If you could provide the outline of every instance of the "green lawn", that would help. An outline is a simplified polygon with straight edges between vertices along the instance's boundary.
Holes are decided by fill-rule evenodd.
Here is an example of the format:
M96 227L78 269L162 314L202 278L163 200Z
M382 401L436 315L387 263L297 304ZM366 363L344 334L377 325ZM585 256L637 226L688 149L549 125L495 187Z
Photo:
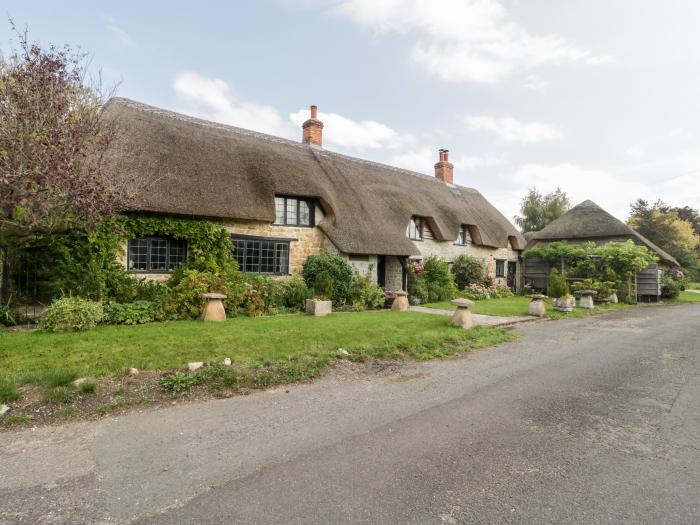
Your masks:
M700 282L690 282L688 286L688 289L693 289L700 290Z
M528 315L528 305L531 299L524 296L515 296L499 299L491 299L476 301L472 309L474 313L479 314L499 316L524 316ZM545 300L547 312L547 316L554 319L581 317L593 314L619 310L631 306L623 303L604 305L596 305L595 310L588 310L580 308L576 308L573 312L567 313L559 312L555 310L549 299ZM426 307L450 310L457 308L448 301L425 304Z
M700 302L700 293L696 293L687 291L682 291L678 299L678 302L695 303Z
M322 370L341 347L349 352L349 359L412 357L418 359L429 359L511 340L516 336L500 329L480 327L467 331L449 326L447 318L416 313L384 312L333 314L323 318L301 315L253 318L242 317L219 323L205 323L197 321L182 321L148 324L137 326L102 326L90 331L78 333L0 332L0 382L15 383L61 384L56 371L62 371L71 376L98 376L119 373L130 367L146 370L170 370L185 367L189 361L219 362L228 356L237 364L249 367L264 366L311 366L317 371Z

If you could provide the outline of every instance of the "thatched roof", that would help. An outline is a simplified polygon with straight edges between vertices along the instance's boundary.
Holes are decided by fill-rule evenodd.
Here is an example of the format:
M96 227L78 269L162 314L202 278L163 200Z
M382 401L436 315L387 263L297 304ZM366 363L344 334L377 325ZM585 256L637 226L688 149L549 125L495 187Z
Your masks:
M341 251L348 253L396 255L418 255L415 245L406 238L406 227L412 215L424 216L437 240L455 240L461 224L476 226L477 243L494 247L508 247L510 242L522 250L525 243L518 231L476 190L446 184L434 177L342 155L272 136L194 118L120 98L113 98L105 107L105 114L116 117L120 131L109 156L116 177L144 177L148 190L141 193L133 207L140 211L229 219L275 221L274 195L314 197L319 200L326 216L318 225Z
M532 246L539 241L572 240L592 240L604 238L627 238L647 247L659 256L665 262L678 266L676 259L627 225L604 210L591 200L586 200L572 208L564 214L537 232L533 232L528 238L528 247Z

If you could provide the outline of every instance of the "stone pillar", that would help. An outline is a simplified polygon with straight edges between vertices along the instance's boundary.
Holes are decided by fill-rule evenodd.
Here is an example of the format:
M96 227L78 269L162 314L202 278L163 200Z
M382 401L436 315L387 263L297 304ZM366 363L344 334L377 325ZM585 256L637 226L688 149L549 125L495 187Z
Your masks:
M396 291L396 297L392 305L391 310L394 311L408 311L409 309L408 294L404 291Z
M465 329L469 329L473 327L475 323L474 323L472 314L469 308L474 305L473 301L463 298L460 298L450 301L454 305L458 307L451 319L451 324Z
M203 313L202 318L205 321L224 321L226 318L226 312L222 301L228 297L226 295L217 293L206 293L202 295L206 300L206 302Z
M544 300L545 296L540 294L533 294L531 297L531 301L528 307L528 314L532 316L542 317L545 315L546 311Z
M583 290L580 292L581 298L580 296L579 307L586 309L594 309L594 296L597 295L597 292L593 290Z

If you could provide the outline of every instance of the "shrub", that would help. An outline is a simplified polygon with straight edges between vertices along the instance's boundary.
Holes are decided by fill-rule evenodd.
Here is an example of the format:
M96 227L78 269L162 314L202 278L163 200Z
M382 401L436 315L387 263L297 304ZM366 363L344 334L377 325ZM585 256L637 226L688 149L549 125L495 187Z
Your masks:
M355 271L351 282L350 293L353 308L357 310L372 309L377 309L382 307L385 302L385 298L384 291L372 279L371 270L367 275L363 275Z
M203 310L205 300L202 294L215 292L224 294L228 296L224 303L227 313L235 315L243 302L246 292L245 276L239 271L235 260L228 261L222 266L211 260L199 259L192 262L191 267L179 269L173 273L172 282L173 286L164 302L163 309L166 315L170 317L175 316L186 319L197 319Z
M245 290L241 306L248 316L253 317L275 313L282 296L282 288L279 282L269 276L254 274L245 275Z
M314 281L313 290L313 295L317 298L323 300L328 300L331 298L333 290L333 281L331 275L326 271L320 271L316 276Z
M41 318L40 325L41 329L47 331L80 331L94 328L103 319L103 308L102 303L76 297L65 297L53 301L49 307L45 310Z
M153 302L141 300L130 303L116 303L106 304L103 306L104 314L103 322L110 324L124 324L129 325L142 324L154 321L156 317L156 309Z
M570 295L569 287L567 283L565 275L561 275L556 268L552 268L548 280L548 296L552 298L561 298Z
M591 279L584 279L584 280L573 283L571 289L575 291L590 290L597 292L596 299L599 300L604 300L606 299L616 292L617 284L612 281L602 281Z
M178 394L187 390L193 386L197 385L201 380L199 375L193 374L187 374L180 372L162 377L159 381L160 386L164 389L174 394Z
M302 275L308 287L313 288L316 282L317 275L322 272L326 272L330 275L332 283L332 289L330 297L335 305L339 305L346 304L350 301L349 292L353 274L352 266L342 257L325 252L320 254L309 256L303 264Z
M306 308L305 307L305 301L312 297L312 291L306 284L301 276L296 275L280 283L280 287L281 289L279 301L280 306L292 311Z
M453 273L456 286L459 290L463 290L472 283L485 285L489 279L486 268L483 262L478 258L466 255L461 255L455 259L452 265L451 272Z
M674 299L678 298L683 287L682 280L674 278L671 274L665 272L662 276L661 298L668 299Z
M468 298L474 300L482 300L494 298L504 298L513 296L512 291L506 286L493 284L489 285L485 285L476 283L472 283L461 293Z
M453 298L455 293L454 279L449 269L448 263L438 257L433 256L427 258L424 263L425 269L424 276L427 286L428 300L431 302L437 302Z

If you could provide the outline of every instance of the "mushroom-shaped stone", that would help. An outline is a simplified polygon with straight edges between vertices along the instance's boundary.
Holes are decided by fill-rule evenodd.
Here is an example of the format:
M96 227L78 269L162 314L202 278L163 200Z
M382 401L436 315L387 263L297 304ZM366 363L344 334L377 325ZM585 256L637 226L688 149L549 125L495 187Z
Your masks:
M540 317L544 316L546 311L544 302L545 296L541 294L533 294L531 297L531 301L528 307L528 314L534 316Z
M586 309L594 309L594 302L593 298L597 295L597 292L593 290L582 290L578 292L580 296L579 307Z
M475 304L471 300L463 298L457 298L450 302L458 308L454 313L451 319L451 325L457 326L468 329L474 326L474 323L471 311L469 309Z
M397 295L392 304L391 311L409 311L408 293L404 291L398 291L394 293Z
M222 301L228 297L224 294L218 293L204 293L203 296L206 301L202 317L204 321L224 321L226 318L226 312Z

